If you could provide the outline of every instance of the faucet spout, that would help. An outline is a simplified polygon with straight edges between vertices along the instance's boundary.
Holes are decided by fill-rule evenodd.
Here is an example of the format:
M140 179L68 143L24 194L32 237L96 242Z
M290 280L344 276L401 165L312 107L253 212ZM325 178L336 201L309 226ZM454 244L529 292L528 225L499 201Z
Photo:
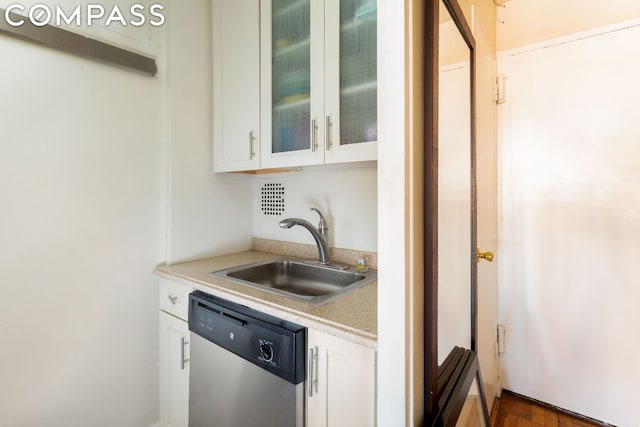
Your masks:
M284 229L289 229L297 225L304 227L311 233L317 245L320 263L324 265L329 264L329 255L327 240L323 234L326 233L326 230L320 231L306 220L299 218L288 218L280 221L279 226Z

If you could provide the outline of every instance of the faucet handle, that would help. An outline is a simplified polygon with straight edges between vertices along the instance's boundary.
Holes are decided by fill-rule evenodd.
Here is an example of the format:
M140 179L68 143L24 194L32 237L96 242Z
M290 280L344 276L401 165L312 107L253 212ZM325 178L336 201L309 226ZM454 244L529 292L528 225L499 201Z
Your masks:
M324 216L320 210L316 208L310 208L311 211L315 211L320 217L320 220L318 224L318 230L321 235L326 236L327 232L328 232L328 228L326 220Z

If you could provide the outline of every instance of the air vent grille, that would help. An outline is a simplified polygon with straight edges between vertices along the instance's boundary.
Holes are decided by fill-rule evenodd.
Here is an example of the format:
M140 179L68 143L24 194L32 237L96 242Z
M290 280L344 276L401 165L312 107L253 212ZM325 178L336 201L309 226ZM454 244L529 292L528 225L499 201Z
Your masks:
M285 210L285 186L279 182L268 182L263 184L261 191L261 210L264 215L269 216L282 216Z

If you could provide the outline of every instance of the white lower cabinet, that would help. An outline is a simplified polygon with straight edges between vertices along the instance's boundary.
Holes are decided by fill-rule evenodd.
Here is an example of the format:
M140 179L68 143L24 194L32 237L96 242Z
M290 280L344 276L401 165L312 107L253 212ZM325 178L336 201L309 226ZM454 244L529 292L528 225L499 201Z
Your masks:
M159 314L159 354L160 426L183 427L188 427L189 385L189 331L185 313L184 319L180 318L161 310ZM190 290L177 284L173 284L174 289L167 291L165 287L161 286L161 303L163 297L170 296L176 298L176 290L183 292L179 295L185 300ZM177 308L179 299L174 299L174 303ZM167 295L162 295L164 290Z
M306 406L307 427L371 427L376 425L375 415L376 383L375 379L376 351L312 329L308 329L307 340L308 344L307 363Z
M161 425L176 427L188 427L188 409L189 403L188 399L189 385L189 331L187 322L161 311L159 315L160 327L160 415Z
M376 425L376 382L375 378L376 362L376 354L374 350L313 329L307 329L307 373L305 387L306 427L371 427ZM160 426L181 427L188 427L190 348L189 343L190 335L187 321L188 309L188 295L193 289L182 284L162 279L160 283L159 304L159 346Z

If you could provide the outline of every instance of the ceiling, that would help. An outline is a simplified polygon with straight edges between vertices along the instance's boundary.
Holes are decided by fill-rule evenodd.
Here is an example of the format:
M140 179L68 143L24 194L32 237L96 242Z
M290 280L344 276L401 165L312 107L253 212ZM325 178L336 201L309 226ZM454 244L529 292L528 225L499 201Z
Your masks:
M504 3L505 7L497 7L497 50L501 51L592 29L640 17L640 0L506 0L499 0L499 3Z

